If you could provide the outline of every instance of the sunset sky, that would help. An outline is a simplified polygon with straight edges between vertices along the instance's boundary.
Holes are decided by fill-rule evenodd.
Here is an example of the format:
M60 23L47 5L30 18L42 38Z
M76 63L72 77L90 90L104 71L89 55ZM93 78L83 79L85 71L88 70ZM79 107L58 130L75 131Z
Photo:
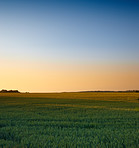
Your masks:
M17 89L24 92L55 92L66 91L97 90L120 90L139 89L139 0L57 0L0 0L0 89Z

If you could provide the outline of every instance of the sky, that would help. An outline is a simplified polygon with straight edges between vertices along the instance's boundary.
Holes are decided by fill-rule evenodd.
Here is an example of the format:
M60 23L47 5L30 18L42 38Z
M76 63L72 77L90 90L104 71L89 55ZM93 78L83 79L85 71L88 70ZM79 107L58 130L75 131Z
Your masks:
M45 0L0 0L0 89L17 89L24 92L51 92L99 90L134 90L139 89L139 0Z

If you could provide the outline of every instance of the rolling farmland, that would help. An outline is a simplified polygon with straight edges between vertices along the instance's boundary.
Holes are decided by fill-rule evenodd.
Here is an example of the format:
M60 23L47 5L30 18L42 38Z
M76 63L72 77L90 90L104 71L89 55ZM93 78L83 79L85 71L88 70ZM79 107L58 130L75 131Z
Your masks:
M70 147L74 148L78 147L99 148L111 147L120 148L139 148L139 93L131 92L79 92L77 93L47 93L43 94L23 93L16 94L10 93L0 93L0 146L5 148L10 147L26 147L24 148L35 147Z

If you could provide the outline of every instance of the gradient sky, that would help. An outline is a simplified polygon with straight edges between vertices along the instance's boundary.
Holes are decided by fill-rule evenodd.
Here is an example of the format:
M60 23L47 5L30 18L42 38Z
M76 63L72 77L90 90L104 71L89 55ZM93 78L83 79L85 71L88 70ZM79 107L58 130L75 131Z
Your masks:
M0 89L17 89L21 91L40 92L63 91L95 90L116 90L139 89L139 0L56 0L0 0Z

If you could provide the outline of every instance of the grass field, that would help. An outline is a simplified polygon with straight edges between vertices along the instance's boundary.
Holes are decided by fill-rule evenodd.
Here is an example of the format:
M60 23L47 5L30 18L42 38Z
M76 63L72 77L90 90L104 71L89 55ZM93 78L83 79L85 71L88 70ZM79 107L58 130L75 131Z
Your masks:
M0 94L0 147L8 148L11 147L23 147L27 148L30 147L34 148L43 147L61 148L65 147L74 148L129 148L139 148L139 93L131 92L122 93L114 92L82 92L80 93L59 93L37 94L24 93L18 94Z

